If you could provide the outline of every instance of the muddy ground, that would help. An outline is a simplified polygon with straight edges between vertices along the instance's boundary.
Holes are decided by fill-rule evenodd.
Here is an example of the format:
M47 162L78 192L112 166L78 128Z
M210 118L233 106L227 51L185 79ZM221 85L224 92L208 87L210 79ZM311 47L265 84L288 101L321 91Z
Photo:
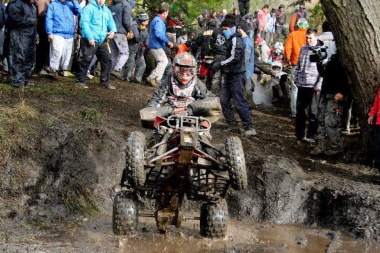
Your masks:
M139 109L143 108L148 98L153 91L152 87L131 83L113 82L118 90L108 90L100 87L98 78L89 82L89 89L80 89L72 78L53 80L46 77L34 77L35 86L25 89L14 89L6 84L0 84L0 179L0 249L7 252L182 252L377 252L380 232L379 215L379 173L366 166L347 163L355 149L355 144L359 135L343 136L346 149L344 156L331 158L314 158L307 155L315 145L293 140L293 121L285 110L269 106L257 106L251 112L259 135L251 140L241 136L247 161L249 185L243 192L229 191L227 198L231 218L227 238L218 242L202 239L198 234L199 227L197 221L189 221L183 228L174 230L164 237L156 233L153 220L142 219L137 235L130 239L113 236L111 225L112 198L125 166L125 141L130 131L141 130L149 137L151 130L140 128ZM223 131L227 124L222 119L212 126L213 144L223 149L225 139L230 133ZM192 203L185 203L185 212L197 214L199 206ZM140 208L149 210L152 206L150 202L142 202Z

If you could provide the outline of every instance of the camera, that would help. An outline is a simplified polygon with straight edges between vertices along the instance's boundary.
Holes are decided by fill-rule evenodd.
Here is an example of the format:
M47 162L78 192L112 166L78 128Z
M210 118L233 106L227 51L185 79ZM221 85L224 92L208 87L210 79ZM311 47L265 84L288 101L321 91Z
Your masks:
M310 49L312 52L312 54L310 56L310 62L320 62L326 59L328 55L327 52L327 46L315 46L310 48Z

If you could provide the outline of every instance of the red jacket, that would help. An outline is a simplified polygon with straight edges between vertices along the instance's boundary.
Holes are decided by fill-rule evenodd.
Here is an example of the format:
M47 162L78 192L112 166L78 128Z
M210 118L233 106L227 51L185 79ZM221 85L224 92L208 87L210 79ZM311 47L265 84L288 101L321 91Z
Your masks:
M369 116L375 117L376 121L376 125L380 125L380 86L375 97L375 100L373 105L371 109L370 108Z

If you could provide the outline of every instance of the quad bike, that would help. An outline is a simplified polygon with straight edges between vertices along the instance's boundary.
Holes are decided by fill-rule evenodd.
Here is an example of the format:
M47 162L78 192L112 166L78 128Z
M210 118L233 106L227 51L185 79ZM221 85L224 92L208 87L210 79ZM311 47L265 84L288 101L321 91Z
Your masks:
M228 215L228 209L225 197L230 185L234 190L244 190L247 186L247 179L245 159L242 144L239 138L234 136L228 137L225 142L225 151L219 150L210 143L211 139L210 131L211 127L211 121L205 117L197 116L190 116L185 112L180 113L176 111L167 117L156 116L154 123L155 131L147 143L144 133L137 131L131 132L127 140L127 148L126 153L127 165L123 172L121 184L123 190L117 193L114 199L113 212L113 232L118 235L132 235L137 228L138 216L154 217L159 231L165 233L170 225L180 227L182 222L188 219L200 219L200 235L211 238L222 238L226 235ZM190 200L203 202L200 212L200 217L185 217L181 210L181 206L185 197ZM155 199L155 213L138 212L137 197Z

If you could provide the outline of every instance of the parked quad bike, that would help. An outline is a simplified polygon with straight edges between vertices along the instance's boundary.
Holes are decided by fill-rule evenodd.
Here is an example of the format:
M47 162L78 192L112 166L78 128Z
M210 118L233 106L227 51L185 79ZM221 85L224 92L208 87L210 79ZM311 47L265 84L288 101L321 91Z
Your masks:
M132 235L137 228L138 216L154 217L159 231L164 233L171 224L179 228L182 222L188 219L200 219L200 235L210 238L224 238L227 230L228 209L225 197L230 185L234 190L244 190L247 186L247 179L245 159L242 144L238 137L232 136L226 139L224 152L211 145L211 137L210 133L211 123L206 117L189 116L185 114L175 114L166 118L157 116L154 122L156 130L147 143L144 134L139 131L131 132L127 140L127 165L123 172L121 184L123 190L117 193L114 199L113 212L113 232L118 235ZM203 202L200 212L200 217L185 217L180 209L185 196L190 200ZM137 197L155 199L155 213L138 212Z

